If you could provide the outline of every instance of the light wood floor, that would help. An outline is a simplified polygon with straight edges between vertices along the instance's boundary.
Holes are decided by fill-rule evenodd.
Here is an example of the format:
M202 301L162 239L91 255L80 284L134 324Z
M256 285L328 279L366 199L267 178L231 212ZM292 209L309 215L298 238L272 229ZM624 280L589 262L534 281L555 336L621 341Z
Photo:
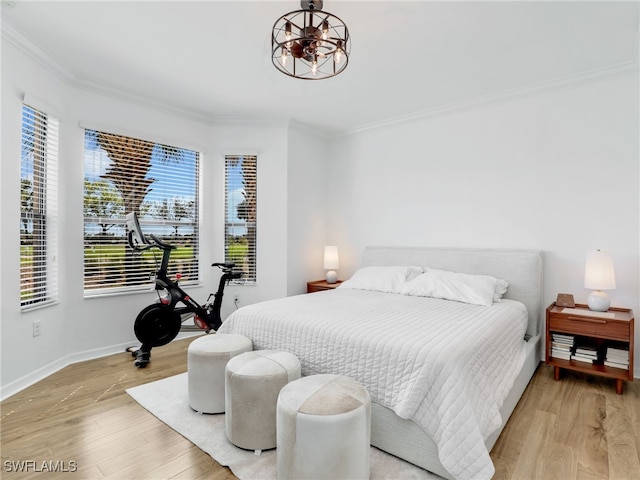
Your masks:
M153 350L153 360L147 369L135 369L130 355L123 353L70 366L5 400L1 405L2 478L153 479L235 479L232 473L146 411L125 393L124 389L186 371L186 351L191 339L185 339ZM613 382L570 373L558 382L553 381L551 369L541 364L491 454L496 468L495 479L640 479L640 381L625 384L624 396L615 395ZM15 473L19 461L33 461L39 471L51 464L51 470L78 470L74 473L41 473L29 463L29 472Z

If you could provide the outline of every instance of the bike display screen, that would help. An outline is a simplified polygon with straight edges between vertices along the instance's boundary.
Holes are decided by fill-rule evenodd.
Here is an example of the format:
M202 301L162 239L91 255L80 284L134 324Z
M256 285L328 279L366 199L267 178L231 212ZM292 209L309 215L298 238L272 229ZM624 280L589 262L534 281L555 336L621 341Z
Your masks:
M137 216L135 212L131 212L126 215L126 221L127 227L129 231L129 237L135 246L148 244L144 236Z

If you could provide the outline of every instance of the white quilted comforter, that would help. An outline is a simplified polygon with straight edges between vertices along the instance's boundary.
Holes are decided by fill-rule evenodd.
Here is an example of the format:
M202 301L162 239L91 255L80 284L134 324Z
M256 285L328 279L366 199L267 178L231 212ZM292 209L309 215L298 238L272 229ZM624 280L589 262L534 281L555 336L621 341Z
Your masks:
M457 479L491 478L494 468L484 441L501 423L499 411L524 361L527 312L523 303L507 300L485 307L437 299L349 289L338 289L264 302L244 307L234 312L223 324L218 333L241 333L252 339L255 349L277 349L291 352L300 358L303 375L322 373L342 374L356 379L366 386L373 401L391 409L400 417L414 420L432 437L438 448L441 464Z

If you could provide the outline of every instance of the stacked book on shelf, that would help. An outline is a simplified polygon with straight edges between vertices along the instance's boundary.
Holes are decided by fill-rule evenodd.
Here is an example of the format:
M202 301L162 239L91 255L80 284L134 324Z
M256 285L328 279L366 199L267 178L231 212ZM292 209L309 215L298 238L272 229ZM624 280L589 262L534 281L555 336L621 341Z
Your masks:
M591 346L580 346L575 348L575 352L572 354L571 359L588 363L592 364L596 362L598 357L596 348Z
M566 360L570 360L571 356L571 350L573 346L574 340L574 336L570 335L557 333L553 333L552 335L551 356L557 358L565 359Z
M606 356L605 365L618 368L625 369L629 369L629 351L624 349L620 349L611 347L608 346Z

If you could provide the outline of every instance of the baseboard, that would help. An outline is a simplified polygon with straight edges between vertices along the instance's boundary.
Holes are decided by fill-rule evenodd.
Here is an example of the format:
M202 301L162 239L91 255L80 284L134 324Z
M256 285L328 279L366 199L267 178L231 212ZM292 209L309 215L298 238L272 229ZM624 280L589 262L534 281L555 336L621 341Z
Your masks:
M103 357L119 353L123 353L125 349L135 344L135 342L127 342L106 347L78 352L67 355L36 370L6 385L0 386L0 402L29 387L62 369L72 364ZM179 334L176 339L186 338L203 334L200 330L199 332L184 332Z

